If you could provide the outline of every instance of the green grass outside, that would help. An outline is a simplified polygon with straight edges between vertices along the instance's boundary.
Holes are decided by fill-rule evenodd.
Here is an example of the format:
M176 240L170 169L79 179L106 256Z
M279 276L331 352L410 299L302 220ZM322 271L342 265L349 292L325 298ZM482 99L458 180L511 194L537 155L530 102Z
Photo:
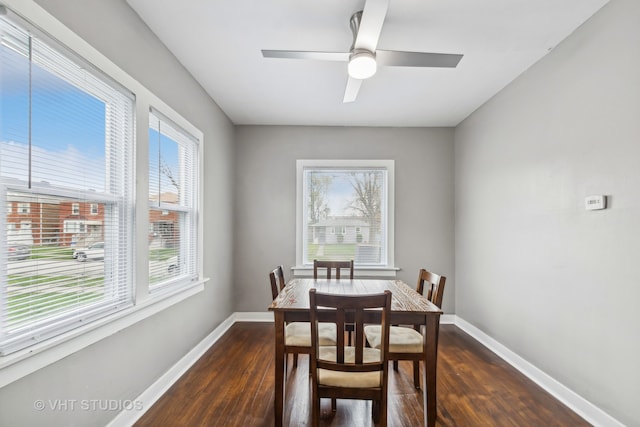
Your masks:
M73 248L69 247L53 246L32 246L30 259L54 259L67 260L72 258ZM149 259L156 261L164 261L172 257L177 255L177 249L167 248L161 248L157 249L151 249L149 252Z
M9 292L7 302L9 322L12 318L21 317L25 310L29 310L29 315L35 318L48 316L63 311L70 306L80 306L99 299L103 297L104 277L33 275L11 275L7 277L8 286L22 287L31 286L35 287L39 285L73 289L77 288L78 292L50 291L33 289L32 291L13 294ZM32 246L31 259L57 259L68 260L72 258L73 248L49 246ZM150 259L156 261L165 261L178 254L176 249L159 248L150 250ZM166 280L167 276L164 273L156 277L150 277L150 282L155 283ZM30 304L24 305L27 300Z
M353 259L355 256L356 244L308 244L308 259L311 260L316 259L321 260L344 259ZM323 248L323 252L321 255L317 255L321 246Z
M93 277L71 276L55 276L35 275L31 276L12 275L8 276L8 286L33 286L41 284L45 285L49 285L53 282L60 283L55 286L68 287L93 287L105 284L104 283L104 277Z
M35 287L39 285L56 287L70 290L71 291L39 290L35 288L27 292L13 292L9 289L7 301L9 324L12 319L23 316L26 310L34 318L44 317L55 313L62 312L69 306L80 306L99 299L103 296L104 277L58 276L32 275L33 276L12 275L8 277L8 285L18 287Z
M165 261L170 258L177 255L178 253L177 249L165 248L160 248L158 249L151 249L149 252L149 259L155 261Z
M54 246L32 246L31 251L31 259L58 259L67 260L72 258L73 248L68 247Z
M18 295L9 296L8 301L8 317L11 324L11 318L22 317L23 313L28 310L29 316L33 319L47 316L62 311L67 307L72 305L77 307L102 298L103 292L69 293L60 293L56 292L40 293L35 291ZM25 305L25 299L30 299L31 304Z

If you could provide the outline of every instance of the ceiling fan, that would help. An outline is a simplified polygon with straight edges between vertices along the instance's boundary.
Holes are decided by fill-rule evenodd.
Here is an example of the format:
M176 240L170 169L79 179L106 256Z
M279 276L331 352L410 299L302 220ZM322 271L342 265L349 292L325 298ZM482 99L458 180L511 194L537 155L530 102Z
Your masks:
M387 66L434 67L455 68L463 56L462 54L450 54L419 52L408 52L376 49L390 0L366 0L363 10L353 14L350 20L350 26L353 33L353 44L348 52L297 51L285 50L261 50L264 58L304 59L348 62L348 72L349 76L343 102L353 102L356 98L361 85L362 81L374 75L378 65Z

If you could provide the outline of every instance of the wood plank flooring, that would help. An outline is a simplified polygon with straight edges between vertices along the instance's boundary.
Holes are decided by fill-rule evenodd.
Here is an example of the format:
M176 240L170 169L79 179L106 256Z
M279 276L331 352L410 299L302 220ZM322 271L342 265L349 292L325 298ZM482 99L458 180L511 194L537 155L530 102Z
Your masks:
M273 427L274 376L273 323L236 323L162 398L158 400L136 424L136 426L237 426ZM572 426L590 426L585 421L454 325L442 325L440 331L437 391L438 405L437 426ZM422 425L422 393L414 388L410 362L400 362L399 372L390 371L388 426L393 427ZM296 426L310 425L308 358L302 354L297 368L288 367L285 418L285 425ZM329 400L322 402L321 426L373 426L370 402L339 400L336 412L332 414Z

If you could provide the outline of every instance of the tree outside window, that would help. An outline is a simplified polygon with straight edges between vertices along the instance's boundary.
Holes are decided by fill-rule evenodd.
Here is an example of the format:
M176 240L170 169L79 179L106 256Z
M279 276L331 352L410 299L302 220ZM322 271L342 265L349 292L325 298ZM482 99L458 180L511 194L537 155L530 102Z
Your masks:
M298 164L299 182L302 198L302 223L299 244L301 256L300 265L310 265L314 259L337 260L353 259L356 265L389 266L390 255L389 222L388 190L390 169L392 170L392 161L327 161L299 160Z

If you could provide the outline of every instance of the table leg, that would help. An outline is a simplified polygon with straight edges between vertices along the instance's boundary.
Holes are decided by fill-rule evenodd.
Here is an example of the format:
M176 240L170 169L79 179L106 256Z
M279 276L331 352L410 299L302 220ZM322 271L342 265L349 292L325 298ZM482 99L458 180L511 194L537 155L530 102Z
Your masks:
M437 350L439 326L439 322L440 318L439 314L430 314L426 316L426 327L425 332L426 348L424 364L424 374L423 379L425 386L423 392L424 424L428 427L435 427L437 414L436 385L437 361Z
M283 411L285 401L284 378L284 348L285 344L284 339L284 313L277 311L274 312L275 336L275 394L274 405L275 427L282 427L283 423Z

